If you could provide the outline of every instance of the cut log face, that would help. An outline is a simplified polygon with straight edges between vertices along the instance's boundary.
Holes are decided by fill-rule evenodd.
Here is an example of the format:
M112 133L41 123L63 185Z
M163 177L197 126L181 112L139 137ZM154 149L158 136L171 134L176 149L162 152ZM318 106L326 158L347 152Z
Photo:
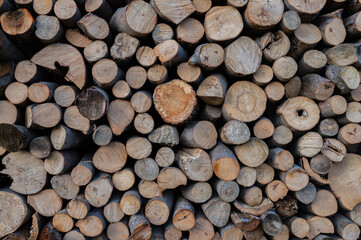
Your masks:
M37 212L43 216L48 217L54 216L57 213L61 210L63 202L62 198L52 189L47 189L33 195L28 195L27 199L27 203L34 208Z
M266 108L266 104L267 100L266 95L262 89L256 85L252 83L244 81L240 81L233 84L227 91L222 109L223 116L227 119L234 119L245 122L250 122L255 120L261 116L264 112Z
M159 0L151 0L151 4L156 11L158 15L162 18L167 21L169 21L177 25L185 19L190 15L196 10L190 0L180 0L182 1L174 0L165 0L167 1Z
M273 27L281 21L283 13L284 8L283 1L279 0L270 2L262 0L249 0L247 6L245 13L245 20L248 26L257 30L262 30L269 29Z
M153 96L154 104L156 109L166 123L167 122L173 124L178 124L183 122L189 118L192 113L197 102L195 94L192 87L186 83L180 80L174 80L170 82L160 85L155 88Z
M216 41L226 41L231 40L237 37L241 32L243 28L243 22L242 17L238 10L231 6L217 6L212 8L206 13L204 22L205 32L208 40L213 42Z
M119 142L112 142L108 144L108 145L100 147L95 153L93 157L93 163L96 168L104 172L114 173L115 172L122 169L124 166L127 160L127 154L126 150L125 145Z
M70 45L58 43L53 44L49 45L33 56L31 59L32 62L38 65L62 75L64 75L66 80L74 83L79 89L83 88L86 82L86 68L85 63L81 54L77 49ZM63 68L68 68L66 72L62 71Z

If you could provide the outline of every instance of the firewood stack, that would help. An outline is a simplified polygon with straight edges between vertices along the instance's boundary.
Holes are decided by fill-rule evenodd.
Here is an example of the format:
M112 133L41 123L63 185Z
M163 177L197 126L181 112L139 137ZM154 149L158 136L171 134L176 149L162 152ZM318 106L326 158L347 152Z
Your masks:
M132 0L0 0L0 157L0 238L7 240L83 240L88 239L107 240L156 240L237 240L336 239L355 240L360 236L361 217L361 84L361 0L222 0Z

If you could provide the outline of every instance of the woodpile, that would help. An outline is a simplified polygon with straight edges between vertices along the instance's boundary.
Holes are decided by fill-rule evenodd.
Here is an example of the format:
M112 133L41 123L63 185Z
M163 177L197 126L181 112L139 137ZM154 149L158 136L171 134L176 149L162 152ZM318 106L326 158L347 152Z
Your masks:
M222 1L202 0L0 0L0 238L6 240L91 240L150 240L264 240L308 239L323 240L335 239L356 240L360 237L361 214L361 1L357 0L226 0Z

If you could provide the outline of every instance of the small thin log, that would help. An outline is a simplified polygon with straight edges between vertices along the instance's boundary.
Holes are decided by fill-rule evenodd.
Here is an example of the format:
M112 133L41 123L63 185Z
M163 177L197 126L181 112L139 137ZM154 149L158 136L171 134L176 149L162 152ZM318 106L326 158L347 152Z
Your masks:
M83 219L87 216L89 211L90 211L90 206L83 194L81 194L75 197L70 201L69 202L66 207L68 215L75 219Z
M124 191L128 190L134 185L135 181L135 176L133 170L129 168L128 168L115 172L112 176L112 181L114 185L115 188L120 191Z
M88 214L85 218L78 221L75 225L75 226L79 228L80 232L84 235L88 237L94 237L100 235L106 227L106 220L105 220L101 209L97 209L88 213Z
M75 197L79 192L79 186L77 185L73 182L69 173L65 173L67 174L56 175L51 178L50 182L52 187L60 197L64 199L69 200Z
M205 30L204 29L203 24L196 19L192 18L187 18L179 24L178 24L176 29L177 39L179 42L187 46L193 46L199 43L202 38L204 35Z
M175 38L174 37L174 33L172 27L164 23L160 23L156 25L152 33L152 38L154 42L156 45L167 40Z
M84 192L85 196L86 199L91 206L96 207L98 208L106 205L110 198L113 190L113 186L110 175L105 173L99 173L99 174L95 176L91 182L87 185Z

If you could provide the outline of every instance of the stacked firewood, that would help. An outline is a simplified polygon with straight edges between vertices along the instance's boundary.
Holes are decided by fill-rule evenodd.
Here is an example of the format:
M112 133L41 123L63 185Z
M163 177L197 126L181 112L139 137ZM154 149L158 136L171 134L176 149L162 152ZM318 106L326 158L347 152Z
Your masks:
M361 84L361 0L222 0L149 0L0 0L0 148L0 238L22 240L147 239L233 240L338 239L353 240L359 238L361 222Z

